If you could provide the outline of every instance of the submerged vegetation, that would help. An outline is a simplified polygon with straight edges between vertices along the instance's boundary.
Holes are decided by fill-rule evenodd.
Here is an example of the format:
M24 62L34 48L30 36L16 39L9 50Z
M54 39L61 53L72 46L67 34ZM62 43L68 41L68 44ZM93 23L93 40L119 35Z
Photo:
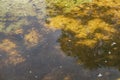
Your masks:
M119 38L120 32L120 5L119 0L106 0L102 1L98 0L46 0L46 2L43 0L23 0L19 2L18 0L13 0L14 3L11 2L11 0L1 0L0 3L0 34L4 36L0 36L0 52L5 52L8 57L3 59L0 62L3 62L7 64L11 64L15 65L19 63L23 62L27 59L21 55L21 51L20 52L18 48L25 50L28 50L33 48L40 44L43 40L44 36L41 34L42 30L41 26L43 26L44 19L46 22L45 26L51 28L61 29L61 35L58 40L60 44L61 50L63 50L68 56L72 56L76 58L77 62L80 64L84 64L87 68L92 69L101 67L105 66L106 67L115 67L119 69L120 69L119 60L120 54L120 36ZM43 28L46 29L48 28Z
M16 43L15 43L8 39L5 39L1 41L0 44L0 50L2 50L2 53L6 53L4 54L9 56L5 58L3 58L1 62L6 65L10 64L15 65L19 63L21 63L25 61L25 58L21 56L20 52L16 50L17 48L17 47Z
M106 80L107 78L111 80L117 76L118 78L120 73L116 71L120 70L120 63L119 65L120 59L120 0L0 0L0 72L0 80L8 80L11 76L11 80L32 80L36 79L43 80L85 80L89 80L87 79L93 80L98 79L96 80L102 79ZM111 76L114 72L116 76ZM1 78L5 75L5 79L1 79ZM93 69L99 69L97 70L92 70ZM75 62L76 59L76 64Z
M73 8L76 6L77 6L83 3L90 2L93 0L46 0L47 6L48 9L49 7L49 13L53 12L56 12L62 10L64 12L68 12ZM57 12L56 14L58 14ZM54 8L54 11L53 10ZM55 11L55 10L56 10L57 11Z
M43 37L42 39L42 35L40 35L38 31L36 29L32 28L32 29L28 31L28 35L27 33L24 38L25 42L25 43L28 47L32 47L36 45L41 41L42 41Z
M22 1L16 0L0 0L0 57L1 55L5 55L1 60L0 58L0 63L3 63L0 67L3 65L3 66L8 65L16 65L25 62L25 56L21 55L23 54L25 50L28 50L35 46L39 45L39 43L43 40L42 33L41 35L39 31L40 31L39 27L43 28L41 27L43 26L42 23L44 22L45 12L45 1L43 0L20 0Z
M119 69L120 69L119 61L120 54L119 56L120 50L120 40L119 42L120 36L119 38L120 32L119 28L120 26L120 5L119 0L114 1L112 0L107 0L101 1L97 0L93 0L93 2L88 3L84 3L80 5L75 6L68 12L64 12L62 11L64 8L57 6L57 10L52 9L52 13L48 14L52 16L47 19L47 26L57 28L55 29L60 29L62 30L62 34L59 39L59 41L61 48L67 55L72 56L77 58L78 63L83 64L88 68L91 69L97 68L105 66L106 67L115 67ZM58 11L58 15L57 12L54 11Z

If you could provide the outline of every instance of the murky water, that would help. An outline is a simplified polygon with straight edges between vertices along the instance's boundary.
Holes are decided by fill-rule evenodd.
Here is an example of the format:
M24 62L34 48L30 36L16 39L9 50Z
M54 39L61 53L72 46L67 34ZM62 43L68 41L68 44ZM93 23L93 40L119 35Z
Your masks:
M71 2L67 4L67 0L61 4L58 0L58 3L53 0L50 1L46 0L6 0L0 0L0 80L119 80L120 78L120 43L119 38L120 17L119 12L120 14L120 8L118 2L111 2L104 4L100 4L103 2L97 2L93 3L91 2L81 5L82 2L79 0L71 0Z

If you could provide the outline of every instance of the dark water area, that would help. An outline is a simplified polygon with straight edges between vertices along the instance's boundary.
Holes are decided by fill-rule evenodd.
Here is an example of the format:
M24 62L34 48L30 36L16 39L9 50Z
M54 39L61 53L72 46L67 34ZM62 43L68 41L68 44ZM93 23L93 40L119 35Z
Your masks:
M75 13L63 12L61 17L61 13L57 12L58 14L57 15L55 11L55 14L49 13L49 16L46 11L50 7L46 7L48 3L43 0L13 0L14 1L1 0L0 3L0 39L0 80L120 80L120 51L119 22L117 25L117 19L115 19L116 21L116 25L113 24L115 23L107 23L103 22L97 18L92 21L88 22L88 26L82 26L83 28L80 27L77 29L73 27L75 24L75 27L79 25L77 21L80 20L77 18L83 19L83 22L87 22L87 20L89 20L93 19L93 16L86 15L81 17L75 17L80 14ZM55 26L60 27L61 23L64 28L49 27L47 23L50 23L50 26ZM51 18L50 22L45 18ZM102 17L102 15L99 17L103 19L104 15ZM110 27L114 25L116 27L112 28ZM64 10L68 11L68 7ZM73 14L77 14L77 15L71 16ZM97 25L98 28L94 27ZM52 23L56 25L51 25ZM99 35L95 33L100 33ZM67 4L70 5L74 5L72 4ZM100 7L98 6L97 10ZM90 29L90 31L88 30L86 29ZM87 37L86 39L86 35L87 33ZM90 26L90 28L87 27ZM104 25L105 29L103 27ZM110 25L109 27L107 26Z

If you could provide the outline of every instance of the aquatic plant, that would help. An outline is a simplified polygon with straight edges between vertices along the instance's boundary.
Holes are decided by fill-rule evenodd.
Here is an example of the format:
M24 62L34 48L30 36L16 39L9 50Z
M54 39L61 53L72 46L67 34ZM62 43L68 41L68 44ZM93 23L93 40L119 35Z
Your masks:
M40 30L36 28L36 26L40 27L43 21L44 23L45 11L45 0L12 0L0 0L0 36L1 34L0 41L0 55L5 55L4 57L2 56L0 63L3 63L0 67L8 65L16 65L22 63L26 60L24 56L22 54L24 51L25 50L29 48L34 47L39 44L40 41L42 40L38 30Z
M68 12L73 8L78 5L83 4L81 3L91 2L93 0L53 0L49 1L51 0L46 0L47 6L49 9L54 10L55 8L63 9L63 12ZM57 10L58 9L56 9L56 10Z
M26 44L28 48L33 47L37 45L38 45L38 43L42 41L43 38L42 35L40 35L38 31L36 29L32 28L30 31L29 29L27 34L25 34L24 38L25 44Z
M120 49L120 43L119 39L120 39L118 35L120 35L119 29L120 21L120 8L119 6L120 4L116 1L111 0L111 1L104 0L104 1L95 0L91 3L85 3L75 7L70 10L72 11L65 13L59 12L58 14L48 18L47 21L47 26L58 29L61 29L62 31L61 37L60 37L58 41L59 41L61 48L67 55L75 57L77 59L78 63L83 64L88 68L91 69L102 67L115 67L119 69L120 69L120 66L118 65L117 65L119 61L119 55L120 51L117 49ZM55 14L57 14L56 12ZM113 44L114 43L116 44Z
M8 64L15 65L16 65L25 61L25 58L22 56L21 55L19 51L17 51L17 45L15 43L8 39L5 39L1 41L0 44L0 51L1 49L4 53L5 54L7 55L6 59L5 57L1 60L3 61L0 61L1 62L5 64L3 65L10 65Z

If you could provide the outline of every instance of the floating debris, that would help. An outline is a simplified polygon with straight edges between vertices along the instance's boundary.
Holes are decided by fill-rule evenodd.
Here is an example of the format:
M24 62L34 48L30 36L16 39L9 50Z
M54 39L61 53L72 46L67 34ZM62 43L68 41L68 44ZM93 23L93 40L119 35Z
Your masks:
M109 51L108 54L111 54L111 51Z
M104 76L100 73L99 72L98 77L101 77Z
M32 72L30 69L29 73L31 74Z
M63 66L59 66L59 68L63 68Z
M37 74L36 76L33 77L38 78Z
M117 43L115 42L114 42L110 45L113 46Z
M70 42L71 42L71 40L67 40Z
M106 63L109 61L105 60L105 64Z

